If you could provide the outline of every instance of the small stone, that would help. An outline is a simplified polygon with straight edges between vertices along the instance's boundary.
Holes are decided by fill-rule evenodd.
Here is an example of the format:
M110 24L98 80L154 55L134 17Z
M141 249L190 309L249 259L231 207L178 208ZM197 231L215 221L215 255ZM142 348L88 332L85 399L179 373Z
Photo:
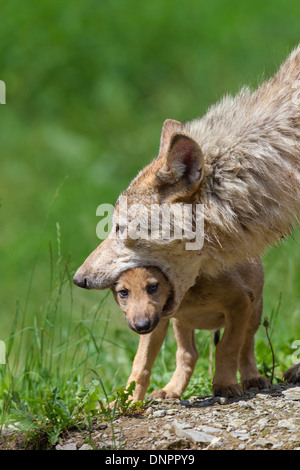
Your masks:
M242 429L237 429L239 430L231 431L231 435L236 438L243 441L249 440L250 437L248 432L246 430Z
M217 433L221 432L221 429L219 428L214 427L210 426L202 425L204 426L198 426L197 429L198 430L202 432L208 433L209 434Z
M181 428L184 429L191 429L192 427L190 423L185 422L183 423L179 423Z
M285 397L285 398L293 400L300 400L300 387L295 387L286 390L282 392Z
M162 438L167 439L171 439L172 437L172 436L168 430L167 430L163 432L162 437Z
M106 440L102 442L102 449L112 448L114 446L114 442L111 440Z
M288 405L285 403L277 403L276 406L277 409L281 409L286 407Z
M164 417L166 414L165 410L155 410L157 411L153 411L153 416L152 414L153 418L155 418Z
M198 431L190 428L186 428L185 423L180 423L176 420L174 420L173 423L172 428L176 435L179 437L192 441L196 443L211 443L215 437L215 436L208 434L204 432Z
M201 398L198 396L192 396L189 398L189 402L192 403L198 403L196 402L200 401Z
M272 449L274 450L279 449L284 445L282 441L279 441L281 442L276 442L278 443L274 444Z
M274 442L271 440L263 438L258 438L255 443L256 446L263 447L270 447L274 445Z
M218 449L222 447L222 442L220 437L215 437L211 442L208 447L209 449L213 448L214 449Z
M278 427L284 428L291 432L298 431L300 427L299 424L297 424L293 418L289 418L291 419L283 419L278 422Z
M107 424L103 423L102 423L98 425L98 429L101 430L103 430L107 428Z
M153 414L153 409L154 408L150 407L146 409L145 414L147 416L149 416Z
M233 428L237 428L244 425L245 423L244 419L236 418L229 421L230 426L235 427Z
M269 420L268 418L260 418L262 419L258 420L255 427L258 427L260 431L264 430Z
M167 415L172 415L176 414L177 410L173 409L170 409L166 410L166 412Z
M55 447L56 450L77 450L77 447L75 443L66 443L68 444L60 445L62 444L57 444Z
M263 400L269 399L269 395L260 393L257 393L256 396L256 398Z
M240 408L255 409L255 407L252 403L245 401L240 401L239 400L238 405Z
M218 404L225 405L227 402L227 398L225 397L216 397L215 399Z
M89 444L86 443L82 445L79 449L80 450L93 450L92 446Z

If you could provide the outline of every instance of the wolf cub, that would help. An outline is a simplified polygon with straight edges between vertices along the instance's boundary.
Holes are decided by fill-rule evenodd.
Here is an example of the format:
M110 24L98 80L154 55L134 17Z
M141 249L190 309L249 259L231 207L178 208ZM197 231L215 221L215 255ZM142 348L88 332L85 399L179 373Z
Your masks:
M213 393L220 396L231 397L242 395L242 390L254 387L261 389L270 387L269 381L258 372L254 353L254 335L260 324L262 312L263 272L261 261L257 259L242 264L234 269L223 272L217 278L198 277L194 286L188 290L175 314L169 316L166 307L172 295L171 285L160 269L153 267L132 268L122 273L112 289L115 298L126 317L129 327L141 335L128 384L135 380L136 386L133 395L133 400L143 400L149 385L152 366L165 338L170 319L173 318L173 326L178 348L176 355L176 369L169 383L162 389L152 393L150 397L169 398L180 398L188 384L194 369L198 357L194 329L217 330L224 328L223 335L216 347L215 375L213 381ZM241 375L241 387L237 381L237 369Z

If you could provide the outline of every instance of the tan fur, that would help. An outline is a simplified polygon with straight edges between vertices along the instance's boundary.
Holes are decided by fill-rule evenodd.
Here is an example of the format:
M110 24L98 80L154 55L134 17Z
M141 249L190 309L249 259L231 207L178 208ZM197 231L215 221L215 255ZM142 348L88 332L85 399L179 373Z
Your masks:
M300 207L300 47L299 45L280 68L276 75L253 92L245 88L234 98L228 96L209 110L204 117L184 124L168 119L163 125L158 157L139 173L122 195L126 196L129 206L138 202L144 204L147 210L154 203L172 205L176 203L203 204L205 233L204 246L197 251L186 250L186 240L173 240L167 243L157 240L123 238L119 236L120 217L120 198L116 205L112 231L76 272L74 282L81 287L100 289L111 287L123 271L135 267L156 266L163 272L171 286L172 297L162 316L166 318L175 313L187 292L195 283L198 275L213 277L237 264L259 256L271 245L275 244L288 235L299 220Z
M236 374L239 368L243 388L247 389L252 387L265 388L269 386L268 380L260 375L257 369L254 354L254 335L260 323L262 307L263 272L260 260L256 260L239 266L235 269L224 272L216 278L210 279L202 276L198 277L196 283L186 294L173 318L173 327L178 347L176 357L176 369L170 382L161 390L152 393L151 397L170 398L180 398L188 384L198 357L194 333L195 329L215 330L225 328L221 341L217 345L215 374L213 382L214 395L231 396L241 395L242 390L237 381ZM123 273L113 288L114 297L125 314L128 323L131 328L141 334L139 345L128 382L136 381L136 387L133 396L134 400L143 400L149 384L151 369L164 340L169 324L169 319L162 318L162 312L171 292L170 286L164 276L158 268L134 268ZM149 286L156 286L157 290L153 293L146 292ZM127 294L127 298L122 298L123 293Z

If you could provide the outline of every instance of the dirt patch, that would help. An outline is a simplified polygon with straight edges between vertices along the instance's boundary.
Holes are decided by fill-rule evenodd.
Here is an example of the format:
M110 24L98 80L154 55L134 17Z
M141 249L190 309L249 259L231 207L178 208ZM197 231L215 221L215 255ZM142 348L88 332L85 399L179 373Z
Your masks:
M130 416L121 416L114 421L113 426L108 422L98 421L93 422L91 435L75 430L70 430L63 435L59 443L50 449L57 450L88 450L93 448L100 449L149 450L198 450L202 449L227 450L250 450L263 449L300 450L300 388L281 384L276 384L269 390L248 392L242 397L238 399L224 399L212 396L192 397L188 400L157 400L141 413ZM24 449L25 438L10 430L6 430L2 435L0 449ZM92 438L93 447L85 441ZM34 448L29 445L28 449Z

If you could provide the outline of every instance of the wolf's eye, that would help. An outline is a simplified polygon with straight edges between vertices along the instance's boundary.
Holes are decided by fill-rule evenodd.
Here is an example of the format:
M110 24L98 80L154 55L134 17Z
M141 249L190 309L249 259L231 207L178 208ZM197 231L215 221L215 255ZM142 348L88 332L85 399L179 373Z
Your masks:
M151 284L147 286L147 292L148 294L152 294L156 292L157 292L159 284L160 283L155 283L157 284Z
M121 298L127 298L129 293L128 289L124 289L126 288L122 289L118 292L118 293Z
M121 226L118 224L116 224L116 226L115 230L116 234L120 235L121 236L123 235L125 230L126 230L126 225L121 225Z

